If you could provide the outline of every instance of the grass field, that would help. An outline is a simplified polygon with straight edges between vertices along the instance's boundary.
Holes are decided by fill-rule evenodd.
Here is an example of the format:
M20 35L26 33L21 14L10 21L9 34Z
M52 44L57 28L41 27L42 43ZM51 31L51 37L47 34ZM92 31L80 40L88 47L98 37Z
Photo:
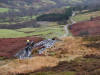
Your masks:
M84 0L70 0L70 3L80 2L80 3Z
M74 21L75 20L77 22L88 20L92 17L100 16L100 11L95 11L97 12L89 12L81 14L77 14L76 16L72 17Z
M24 17L19 17L19 19L24 20L30 20L31 19L30 16L26 16ZM36 19L38 16L39 15L34 16L36 15L32 16L32 19Z
M0 8L0 13L7 12L8 12L9 8Z
M31 36L35 35L33 36L39 36L47 38L58 37L64 35L65 31L64 32L63 26L50 26L52 27L48 26L50 27L46 27L34 28L25 28L13 30L5 29L0 29L0 38L13 38L20 37Z
M22 17L17 17L13 18L16 20L14 22L13 20L10 24L9 22L9 18L5 18L5 19L0 18L0 24L5 24L9 25L12 24L21 23L26 21L30 21L31 19L31 17L29 16L26 16ZM32 19L36 19L36 18L38 15L34 16L32 16ZM18 22L15 22L16 21Z
M18 37L22 37L26 36L26 34L22 32L19 32L14 30L4 29L0 29L0 38L9 38Z

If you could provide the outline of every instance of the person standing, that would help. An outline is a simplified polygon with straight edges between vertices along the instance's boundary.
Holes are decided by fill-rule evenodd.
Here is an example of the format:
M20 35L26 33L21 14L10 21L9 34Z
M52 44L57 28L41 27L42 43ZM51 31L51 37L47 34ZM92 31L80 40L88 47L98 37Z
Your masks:
M27 40L26 45L29 46L30 44L30 40Z

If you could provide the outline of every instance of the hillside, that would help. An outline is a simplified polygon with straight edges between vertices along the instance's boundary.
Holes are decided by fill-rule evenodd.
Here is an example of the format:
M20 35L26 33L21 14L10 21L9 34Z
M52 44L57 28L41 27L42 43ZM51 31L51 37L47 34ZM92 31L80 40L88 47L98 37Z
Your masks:
M10 61L12 62L6 63L7 64L1 66L0 69L1 72L0 73L1 75L5 74L6 75L9 73L9 75L12 74L16 74L14 75L20 74L25 75L29 74L27 75L39 75L37 74L42 75L40 74L47 75L67 75L65 74L72 75L84 75L84 73L88 75L95 75L93 74L100 75L96 73L100 72L100 63L99 65L100 61L100 50L99 52L100 48L99 46L100 44L100 36L95 36L97 37L67 37L60 39L62 40L58 42L51 48L47 49L44 53L45 56L37 56L29 59L17 60L17 59ZM6 73L5 71L6 69Z
M74 6L79 12L80 8L82 11L83 9L90 10L92 8L97 9L99 8L98 3L99 5L99 1L97 0L94 2L94 0L88 2L88 0L20 0L22 1L18 0L8 0L10 1L5 0L1 0L0 3L0 28L7 29L12 29L21 28L32 27L33 24L33 27L38 27L40 26L36 23L38 22L35 22L35 18L37 21L37 17L42 15L42 14L55 13L53 14L58 13L60 13L56 15L58 16L54 18L52 18L52 14L49 16L51 17L47 19L50 19L54 21L57 21L54 19L58 18L57 19L61 16L65 16L63 15L59 15L63 13L61 12L64 12L65 8L71 7L69 8L73 9L71 8L72 6L74 11ZM87 7L86 2L90 3L89 4ZM96 6L94 6L91 5L94 3L94 5L96 4ZM74 17L77 18L77 17L78 16ZM67 13L66 14L67 16Z
M100 75L100 0L0 0L0 75Z
M91 18L90 20L77 23L76 23L71 26L70 25L70 29L73 35L77 36L78 35L82 36L87 35L95 35L93 36L98 35L100 35L100 17L95 17L97 18Z
M10 1L4 0L0 0L0 6L5 7L21 8L28 8L32 6L33 7L37 9L43 8L48 9L46 8L50 9L48 8L54 8L58 7L67 6L71 5L72 6L81 5L85 6L84 5L91 7L92 6L93 7L97 7L98 6L99 8L100 1L98 0L90 0L92 1L88 0L8 0Z
M90 20L91 17L95 17L93 18L100 16L100 10L96 11L92 11L84 10L82 11L80 12L82 13L79 13L72 17L73 20L77 22L86 21L86 20Z
M0 3L4 3L0 5L6 7L6 6L13 7L11 6L21 8L25 7L24 8L32 6L36 8L42 8L49 7L47 8L51 7L55 7L53 6L60 7L66 5L69 3L70 3L70 4L74 2L75 3L82 2L82 0L20 0L22 1L18 0L11 0L9 1L5 0L1 0Z

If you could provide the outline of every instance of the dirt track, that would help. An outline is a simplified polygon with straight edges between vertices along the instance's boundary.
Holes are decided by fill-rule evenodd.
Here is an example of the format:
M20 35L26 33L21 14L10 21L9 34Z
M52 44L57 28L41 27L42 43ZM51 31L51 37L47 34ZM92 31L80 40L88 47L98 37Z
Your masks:
M20 50L26 46L26 41L27 39L32 40L35 42L35 43L40 41L44 39L43 38L37 37L25 37L23 38L7 38L9 39L4 38L6 39L2 38L0 40L0 56L8 57L12 57Z

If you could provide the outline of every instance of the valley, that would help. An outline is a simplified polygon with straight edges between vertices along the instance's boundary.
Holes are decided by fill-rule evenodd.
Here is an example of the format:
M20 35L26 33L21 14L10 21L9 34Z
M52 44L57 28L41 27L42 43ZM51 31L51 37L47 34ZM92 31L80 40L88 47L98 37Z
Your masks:
M99 75L100 73L100 1L98 0L0 0L0 75Z

